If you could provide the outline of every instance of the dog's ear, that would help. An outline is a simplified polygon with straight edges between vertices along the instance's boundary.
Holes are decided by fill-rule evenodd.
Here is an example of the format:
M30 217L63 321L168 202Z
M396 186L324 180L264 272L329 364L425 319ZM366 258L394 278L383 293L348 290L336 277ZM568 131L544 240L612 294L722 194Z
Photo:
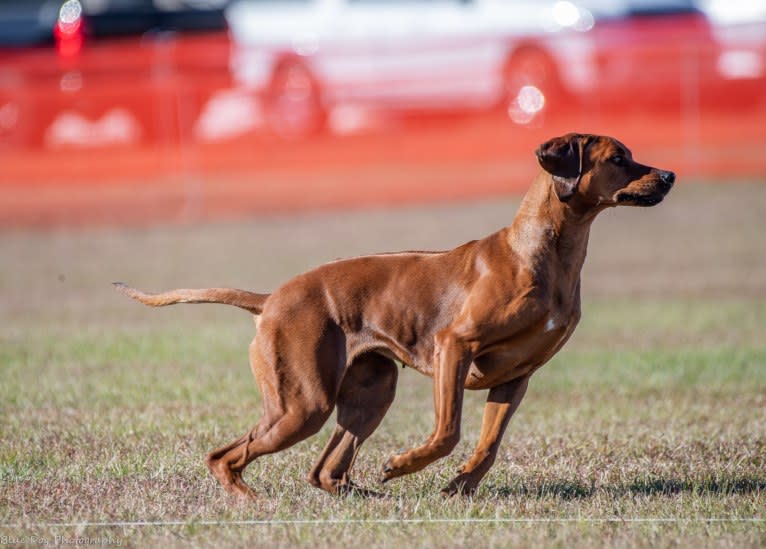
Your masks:
M563 202L567 202L575 193L582 175L584 150L586 145L584 136L577 134L568 134L561 137L554 138L540 145L536 151L536 155L542 168L551 175L558 198Z

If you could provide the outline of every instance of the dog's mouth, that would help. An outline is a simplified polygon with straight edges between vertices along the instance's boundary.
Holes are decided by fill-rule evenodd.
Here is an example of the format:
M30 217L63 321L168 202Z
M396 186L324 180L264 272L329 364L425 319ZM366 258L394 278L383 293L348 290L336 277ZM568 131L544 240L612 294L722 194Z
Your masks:
M648 194L624 193L620 193L617 198L618 205L629 205L647 207L653 206L662 202L666 193L657 192Z
M673 185L672 181L667 181L661 179L646 190L642 189L643 192L636 192L631 190L625 189L619 192L616 197L618 205L628 205L648 207L653 206L660 203L669 192Z

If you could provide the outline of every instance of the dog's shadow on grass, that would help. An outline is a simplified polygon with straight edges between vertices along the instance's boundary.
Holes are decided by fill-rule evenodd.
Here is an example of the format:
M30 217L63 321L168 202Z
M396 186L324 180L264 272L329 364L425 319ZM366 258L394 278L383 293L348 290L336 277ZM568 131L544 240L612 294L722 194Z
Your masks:
M639 479L624 483L599 485L577 480L557 480L516 484L510 486L488 485L487 490L490 496L500 498L528 497L545 498L550 497L563 500L587 499L602 494L619 497L624 496L669 496L682 493L724 495L739 495L766 491L766 478L743 476L724 479L693 479L661 478Z

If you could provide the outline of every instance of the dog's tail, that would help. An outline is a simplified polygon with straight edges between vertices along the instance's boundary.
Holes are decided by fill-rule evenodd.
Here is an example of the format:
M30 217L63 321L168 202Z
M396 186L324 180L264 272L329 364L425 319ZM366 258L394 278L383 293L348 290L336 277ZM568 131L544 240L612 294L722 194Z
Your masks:
M216 303L236 306L257 315L262 313L264 303L270 294L260 294L238 289L224 288L194 289L178 289L156 294L149 294L130 287L121 282L112 283L118 291L144 304L154 307L158 307L182 303Z

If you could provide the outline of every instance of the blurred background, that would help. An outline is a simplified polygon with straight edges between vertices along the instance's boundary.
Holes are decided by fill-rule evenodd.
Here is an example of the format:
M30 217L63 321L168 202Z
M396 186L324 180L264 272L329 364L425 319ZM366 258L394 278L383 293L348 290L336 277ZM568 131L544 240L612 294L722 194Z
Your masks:
M764 547L766 533L766 238L766 0L239 0L0 0L0 434L0 534L11 539L113 539L139 546L245 546L344 546L465 546ZM150 311L112 290L116 279L151 292L180 287L240 287L268 293L295 275L332 259L385 251L449 249L508 225L539 167L532 151L552 136L573 131L612 134L630 147L639 161L679 173L678 185L660 206L618 209L603 213L595 224L583 273L583 320L566 348L537 374L477 499L446 502L437 494L475 445L486 395L481 390L465 394L461 446L444 462L385 488L392 498L322 498L303 479L335 422L330 420L319 436L252 465L249 481L263 497L253 505L233 507L205 469L202 455L251 427L261 410L245 352L255 326L234 307L178 307ZM375 489L381 465L393 449L418 445L433 427L433 382L408 368L400 371L397 400L357 462L355 479ZM365 523L372 516L412 522L403 528ZM148 521L176 521L190 520L185 526L153 528ZM444 524L470 517L487 524ZM492 521L529 521L522 529ZM244 526L255 517L277 523Z
M368 206L451 201L523 193L537 169L532 150L551 136L573 131L616 135L643 161L679 172L681 181L766 178L766 0L342 0L0 0L0 227L193 221Z

